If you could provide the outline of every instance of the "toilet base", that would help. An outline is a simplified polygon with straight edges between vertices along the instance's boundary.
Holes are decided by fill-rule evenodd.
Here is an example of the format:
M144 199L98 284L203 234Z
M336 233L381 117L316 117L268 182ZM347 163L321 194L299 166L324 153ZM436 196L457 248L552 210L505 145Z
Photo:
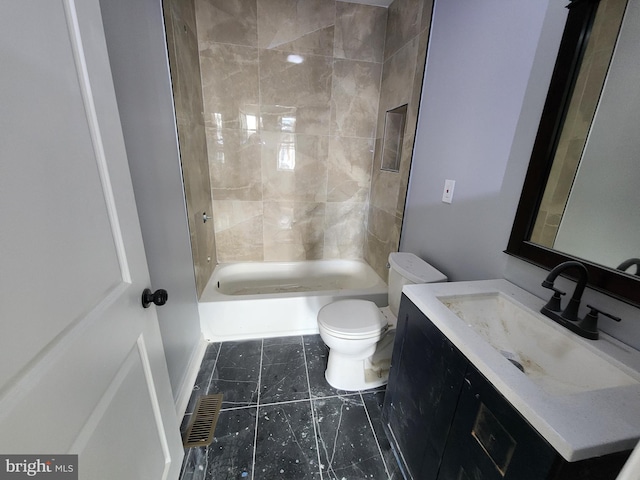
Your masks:
M341 360L332 362L330 353L327 369L325 372L325 378L332 387L339 390L350 391L356 391L365 390L378 387L388 383L389 370L377 370L367 369L365 365L368 360L351 361L345 361Z
M330 348L325 378L333 388L346 391L356 391L376 388L387 384L393 346L394 332L389 332L378 342L374 355L364 359L355 359Z

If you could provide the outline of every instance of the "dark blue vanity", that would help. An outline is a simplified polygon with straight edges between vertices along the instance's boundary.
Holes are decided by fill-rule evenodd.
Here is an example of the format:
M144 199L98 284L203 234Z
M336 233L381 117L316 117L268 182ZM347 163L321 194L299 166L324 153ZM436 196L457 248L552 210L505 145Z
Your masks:
M391 370L383 410L384 427L406 479L419 480L463 480L496 479L530 480L553 479L561 480L614 479L629 455L630 450L569 462L562 457L500 393L412 301L403 294L398 321Z

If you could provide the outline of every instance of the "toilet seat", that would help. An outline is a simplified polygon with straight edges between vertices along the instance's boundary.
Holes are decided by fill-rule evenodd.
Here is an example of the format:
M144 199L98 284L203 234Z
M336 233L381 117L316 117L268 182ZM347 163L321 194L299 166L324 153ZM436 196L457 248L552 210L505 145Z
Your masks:
M321 308L318 314L318 324L328 333L337 337L349 339L356 339L367 338L379 335L387 326L386 318L382 315L379 309L375 303L367 300L349 299L331 303Z

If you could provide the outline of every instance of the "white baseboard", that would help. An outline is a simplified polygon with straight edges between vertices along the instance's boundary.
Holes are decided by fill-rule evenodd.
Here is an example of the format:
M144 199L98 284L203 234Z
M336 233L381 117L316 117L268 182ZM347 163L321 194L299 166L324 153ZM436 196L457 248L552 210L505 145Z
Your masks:
M208 343L201 334L200 340L194 349L181 385L175 402L176 411L179 423L181 423L188 405L199 370L206 351Z

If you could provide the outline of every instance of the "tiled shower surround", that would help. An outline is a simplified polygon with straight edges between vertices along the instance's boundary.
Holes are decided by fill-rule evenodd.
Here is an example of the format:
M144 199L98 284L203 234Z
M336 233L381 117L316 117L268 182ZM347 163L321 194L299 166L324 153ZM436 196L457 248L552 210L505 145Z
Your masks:
M418 105L432 2L425 0L397 0L388 8L329 0L194 0L204 104L204 118L212 192L217 258L218 262L295 260L336 258L365 258L384 278L387 253L397 249L405 195L410 160ZM380 147L385 110L409 103L409 116L400 173L380 172L374 165L374 151Z
M216 428L213 442L209 446L186 449L180 480L257 479L325 480L362 479L397 480L403 477L382 428L381 409L385 388L360 392L346 392L333 389L324 379L328 350L318 335L308 335L210 344L203 361L183 424L183 429L187 427L198 395L223 393L223 404Z
M196 0L196 14L202 73L205 120L214 205L214 221L220 261L257 260L295 260L333 258L363 258L364 222L370 180L383 54L386 8L323 0L290 1L266 0L231 2L220 0Z
M203 110L202 90L197 41L194 0L163 0L163 4L168 53L171 72L173 93L188 218L193 261L198 295L202 293L217 262L214 234L211 222L203 223L203 214L211 215L212 211L211 187L209 173Z

